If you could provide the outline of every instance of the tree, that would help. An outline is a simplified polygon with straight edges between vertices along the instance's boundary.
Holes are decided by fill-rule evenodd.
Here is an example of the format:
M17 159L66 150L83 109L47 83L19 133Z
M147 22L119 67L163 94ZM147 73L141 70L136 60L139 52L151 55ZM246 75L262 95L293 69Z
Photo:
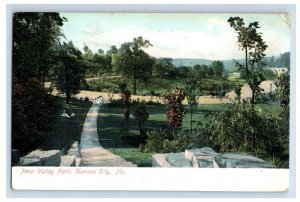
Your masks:
M239 104L241 100L241 86L239 83L234 89L235 95L236 93L235 99Z
M54 58L55 49L54 48L62 34L60 29L66 19L60 17L58 13L21 13L13 13L13 43L12 52L13 56L12 65L12 148L17 149L24 155L36 148L43 139L43 135L41 131L48 130L51 124L55 119L53 116L55 115L59 106L56 98L50 94L48 90L43 85L47 76L49 76L50 69L57 62Z
M247 81L252 91L251 104L253 105L255 102L255 96L260 93L262 89L259 86L263 79L263 75L261 69L264 64L263 64L262 60L265 55L264 52L268 47L265 43L262 38L262 33L258 32L257 29L260 28L258 22L250 23L246 28L243 18L237 17L229 17L228 21L230 25L238 34L238 42L239 46L245 53L245 63L241 64L236 61L236 65L238 66L240 70L245 69L247 77Z
M222 76L224 72L224 66L223 62L219 61L213 61L211 64L212 71L214 76L217 77L222 77Z
M290 76L288 72L286 72L279 75L278 76L275 81L275 84L277 88L278 99L281 106L285 107L289 107L290 99Z
M172 131L173 135L175 141L177 134L177 130L181 128L183 117L184 119L185 111L182 102L185 98L185 94L183 89L181 88L176 88L176 90L175 91L168 94L164 95L164 99L166 100L167 104L167 121L168 125L172 128L173 132Z
M192 135L193 127L192 129L193 123L193 118L194 108L196 108L198 104L198 97L199 97L197 93L198 85L198 83L196 79L195 78L191 78L186 81L186 96L188 100L188 102L190 109L190 132Z
M148 114L147 109L145 103L143 103L137 107L133 115L134 115L134 116L138 123L139 128L139 132L141 136L143 134L142 127L143 123L148 120L149 116L149 112Z
M15 76L18 78L18 82L25 82L33 78L37 78L39 82L44 83L45 79L48 74L49 70L55 62L54 57L53 47L57 42L63 35L60 28L67 19L65 18L61 18L58 13L32 13L28 12L26 13L21 12L13 14L13 64Z
M141 48L146 48L153 45L147 40L144 40L141 36L137 38L134 38L132 42L127 42L122 44L117 54L113 55L112 64L113 62L113 67L116 73L121 73L124 77L132 79L133 83L133 94L136 94L137 84L137 80L147 81L152 74L152 66L154 62L152 58L146 53Z
M175 68L172 62L173 59L171 58L160 58L156 59L154 64L153 67L153 75L154 77L165 78L172 78L174 75L174 70Z
M54 82L56 86L56 87L61 93L65 93L66 95L66 103L69 103L72 94L77 94L79 91L80 85L83 80L84 82L84 72L85 68L83 67L82 60L82 55L80 51L76 48L74 46L72 42L71 41L67 43L64 42L62 46L60 47L59 52L57 57L58 57L59 62L55 69L56 78Z
M123 102L124 108L124 118L125 132L127 133L128 128L127 126L127 122L130 116L130 109L131 97L131 93L127 88L127 84L125 83L120 83L119 86L121 93L121 97Z

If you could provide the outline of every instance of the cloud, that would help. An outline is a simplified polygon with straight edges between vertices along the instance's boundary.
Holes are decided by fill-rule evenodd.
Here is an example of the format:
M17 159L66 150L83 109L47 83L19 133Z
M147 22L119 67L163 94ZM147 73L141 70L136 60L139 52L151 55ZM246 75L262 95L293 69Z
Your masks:
M89 28L81 31L81 35L76 38L78 39L73 41L78 48L82 49L84 42L93 52L97 52L98 49L108 50L110 46L115 45L118 47L125 42L132 41L134 37L142 36L153 44L153 46L144 50L152 56L157 57L188 58L201 58L217 60L226 59L236 59L245 57L243 51L238 49L237 40L237 34L233 29L228 26L227 21L216 17L212 17L207 22L207 30L189 31L184 30L170 31L157 30L134 26L130 26L116 27L110 31L100 30L100 28ZM277 39L281 37L270 32L263 35L264 38L269 46L267 50L267 55L275 55L284 52L287 48L289 51L288 46L282 47Z
M98 28L88 28L82 31L83 34L92 35L98 35L104 33Z

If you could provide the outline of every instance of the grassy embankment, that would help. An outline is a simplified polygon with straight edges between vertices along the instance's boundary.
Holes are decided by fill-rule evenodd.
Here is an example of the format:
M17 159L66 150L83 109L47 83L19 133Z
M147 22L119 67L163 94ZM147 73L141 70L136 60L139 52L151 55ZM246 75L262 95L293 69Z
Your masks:
M55 116L57 119L50 130L43 132L44 136L44 140L40 148L44 150L50 150L54 149L61 150L64 152L68 151L71 145L76 141L80 142L81 134L86 115L92 103L88 101L79 100L75 99L72 99L69 104L65 104L65 98L59 98L59 102L60 102L62 107L60 108ZM75 117L71 118L68 118L60 116L62 113L64 109L69 115L73 112L75 113Z

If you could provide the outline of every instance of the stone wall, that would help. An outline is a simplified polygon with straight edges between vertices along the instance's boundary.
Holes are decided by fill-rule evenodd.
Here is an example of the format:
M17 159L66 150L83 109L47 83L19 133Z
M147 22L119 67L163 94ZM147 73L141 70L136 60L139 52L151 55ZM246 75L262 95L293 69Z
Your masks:
M208 147L202 148L189 150L185 150L185 152L178 153L158 154L153 155L153 159L152 164L153 167L183 167L204 168L276 168L275 166L268 163L261 159L252 156L247 154L233 153L217 153L212 149Z

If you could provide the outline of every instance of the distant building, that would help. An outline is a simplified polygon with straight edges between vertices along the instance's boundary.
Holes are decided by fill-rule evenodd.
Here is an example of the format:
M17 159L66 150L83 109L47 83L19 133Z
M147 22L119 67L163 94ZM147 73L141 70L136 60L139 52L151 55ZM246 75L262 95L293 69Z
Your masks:
M288 72L288 69L285 67L268 67L268 69L269 69L278 75L279 75L285 72Z

